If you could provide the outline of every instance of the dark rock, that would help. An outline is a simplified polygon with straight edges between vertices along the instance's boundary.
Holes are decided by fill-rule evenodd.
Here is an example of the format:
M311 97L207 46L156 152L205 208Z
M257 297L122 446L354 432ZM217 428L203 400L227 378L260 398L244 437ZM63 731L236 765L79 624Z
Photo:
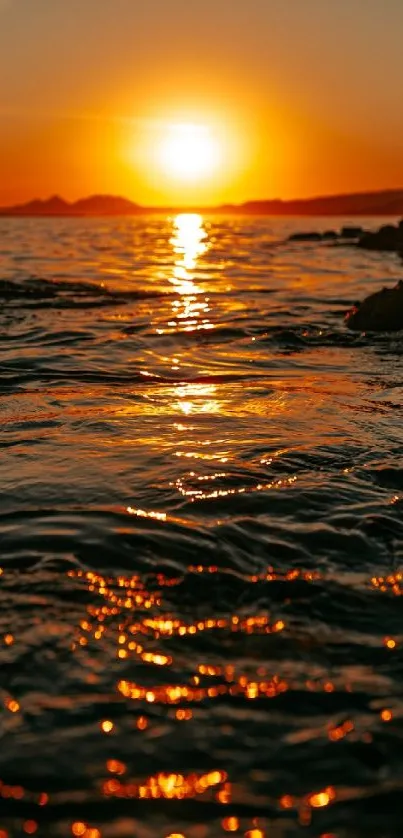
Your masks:
M362 227L354 226L343 226L340 235L341 238L350 238L348 239L358 238L363 235L364 235L365 231Z
M392 225L383 225L378 231L365 233L358 241L358 247L373 250L399 252L397 251L403 250L403 225L399 224L398 228Z
M366 231L360 226L343 226L339 234L332 230L328 230L323 233L315 231L301 232L297 232L290 235L288 240L291 242L309 242L334 241L343 246L357 246L364 249L380 251L389 251L403 254L403 220L396 226L389 224L381 226L379 230L370 232Z
M289 235L289 241L306 242L312 241L314 242L322 240L322 235L317 232L299 232Z
M385 288L365 298L362 303L355 305L346 316L346 323L349 328L360 331L393 332L403 330L403 281L401 281L393 288L389 289Z
M317 231L299 232L294 233L289 236L289 241L304 242L332 241L336 241L340 239L358 239L366 232L360 227L343 227L340 233L330 229L321 233Z

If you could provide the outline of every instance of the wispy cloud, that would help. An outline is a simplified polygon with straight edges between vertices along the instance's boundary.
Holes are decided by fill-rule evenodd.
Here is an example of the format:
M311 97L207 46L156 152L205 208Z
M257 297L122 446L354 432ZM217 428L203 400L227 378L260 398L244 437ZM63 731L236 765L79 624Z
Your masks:
M118 123L136 126L151 129L159 129L166 125L166 121L162 119L157 119L139 115L132 116L124 115L101 113L94 111L74 111L51 109L40 109L36 107L25 107L9 105L0 106L0 119L32 120L36 122L40 121L59 120L83 122ZM0 10L2 2L12 2L12 0L0 0Z
M0 118L34 119L35 120L52 120L56 119L78 121L91 121L114 122L118 121L125 122L137 122L142 120L135 118L124 117L112 114L105 114L94 112L82 112L66 111L49 108L50 109L39 109L35 107L7 106L0 106ZM0 0L0 10L3 2L11 2L11 0Z

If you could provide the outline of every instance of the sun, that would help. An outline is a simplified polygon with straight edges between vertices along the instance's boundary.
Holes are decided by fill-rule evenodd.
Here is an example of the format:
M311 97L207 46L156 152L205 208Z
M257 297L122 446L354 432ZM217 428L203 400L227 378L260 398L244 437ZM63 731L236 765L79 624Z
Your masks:
M213 175L220 162L220 144L208 126L190 123L181 123L169 126L167 135L162 139L159 150L159 162L166 175L172 179L184 181L197 181Z

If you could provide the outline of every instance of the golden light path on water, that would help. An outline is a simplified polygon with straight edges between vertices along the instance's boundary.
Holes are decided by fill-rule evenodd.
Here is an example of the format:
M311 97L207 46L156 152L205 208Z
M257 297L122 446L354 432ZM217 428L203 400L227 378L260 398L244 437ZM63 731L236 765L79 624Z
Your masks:
M173 288L179 295L179 299L175 299L172 304L172 320L167 323L168 327L191 332L195 330L214 328L208 317L209 309L209 298L203 295L203 289L195 280L195 271L199 258L208 250L207 234L203 224L202 216L198 214L180 214L175 217L173 224L173 234L170 241L175 259L172 274L169 281Z
M172 302L172 318L167 325L172 330L189 332L211 330L215 327L209 319L210 301L203 289L194 279L199 259L207 252L209 245L207 233L201 215L196 213L183 213L176 216L173 223L173 234L170 241L175 257L173 272L169 280L179 297ZM182 412L187 416L193 413L218 413L220 406L218 400L214 398L217 389L215 384L182 384L172 390L176 398L171 407ZM172 366L172 370L180 370L180 359L174 355Z

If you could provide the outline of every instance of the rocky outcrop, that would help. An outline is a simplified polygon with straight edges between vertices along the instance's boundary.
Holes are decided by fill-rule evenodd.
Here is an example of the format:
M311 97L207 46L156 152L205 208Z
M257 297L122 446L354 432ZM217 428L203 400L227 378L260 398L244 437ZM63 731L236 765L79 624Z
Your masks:
M358 247L371 250L382 251L403 252L403 219L397 226L391 225L384 225L374 232L368 232L359 238L357 243Z
M358 239L366 234L363 228L358 226L343 226L340 233L339 237L343 239Z
M302 232L298 232L291 235L287 241L294 242L319 242L331 241L341 244L350 244L360 248L369 250L394 252L403 254L403 220L397 225L390 224L381 226L377 231L365 231L362 227L356 226L343 226L339 232L328 230L322 233L316 231Z
M309 231L311 232L298 232L290 235L288 240L292 242L315 242L322 241L323 236L320 232L315 232Z
M387 332L395 332L403 330L403 279L393 288L384 288L370 295L360 303L355 304L346 316L346 325L351 329L358 331ZM374 251L399 253L403 258L403 219L396 225L389 224L381 226L377 231L366 231L360 226L343 226L339 233L331 230L321 233L314 231L294 233L289 237L288 242L320 242L331 241L335 244L352 246Z
M297 232L290 235L288 241L293 242L309 242L332 241L344 241L348 240L357 243L366 233L362 227L351 227L345 226L338 232L334 230L327 230L322 233L317 231Z
M349 328L359 331L392 332L403 330L403 281L399 281L397 285L390 289L384 288L370 295L361 302L356 304L346 315L346 324Z

